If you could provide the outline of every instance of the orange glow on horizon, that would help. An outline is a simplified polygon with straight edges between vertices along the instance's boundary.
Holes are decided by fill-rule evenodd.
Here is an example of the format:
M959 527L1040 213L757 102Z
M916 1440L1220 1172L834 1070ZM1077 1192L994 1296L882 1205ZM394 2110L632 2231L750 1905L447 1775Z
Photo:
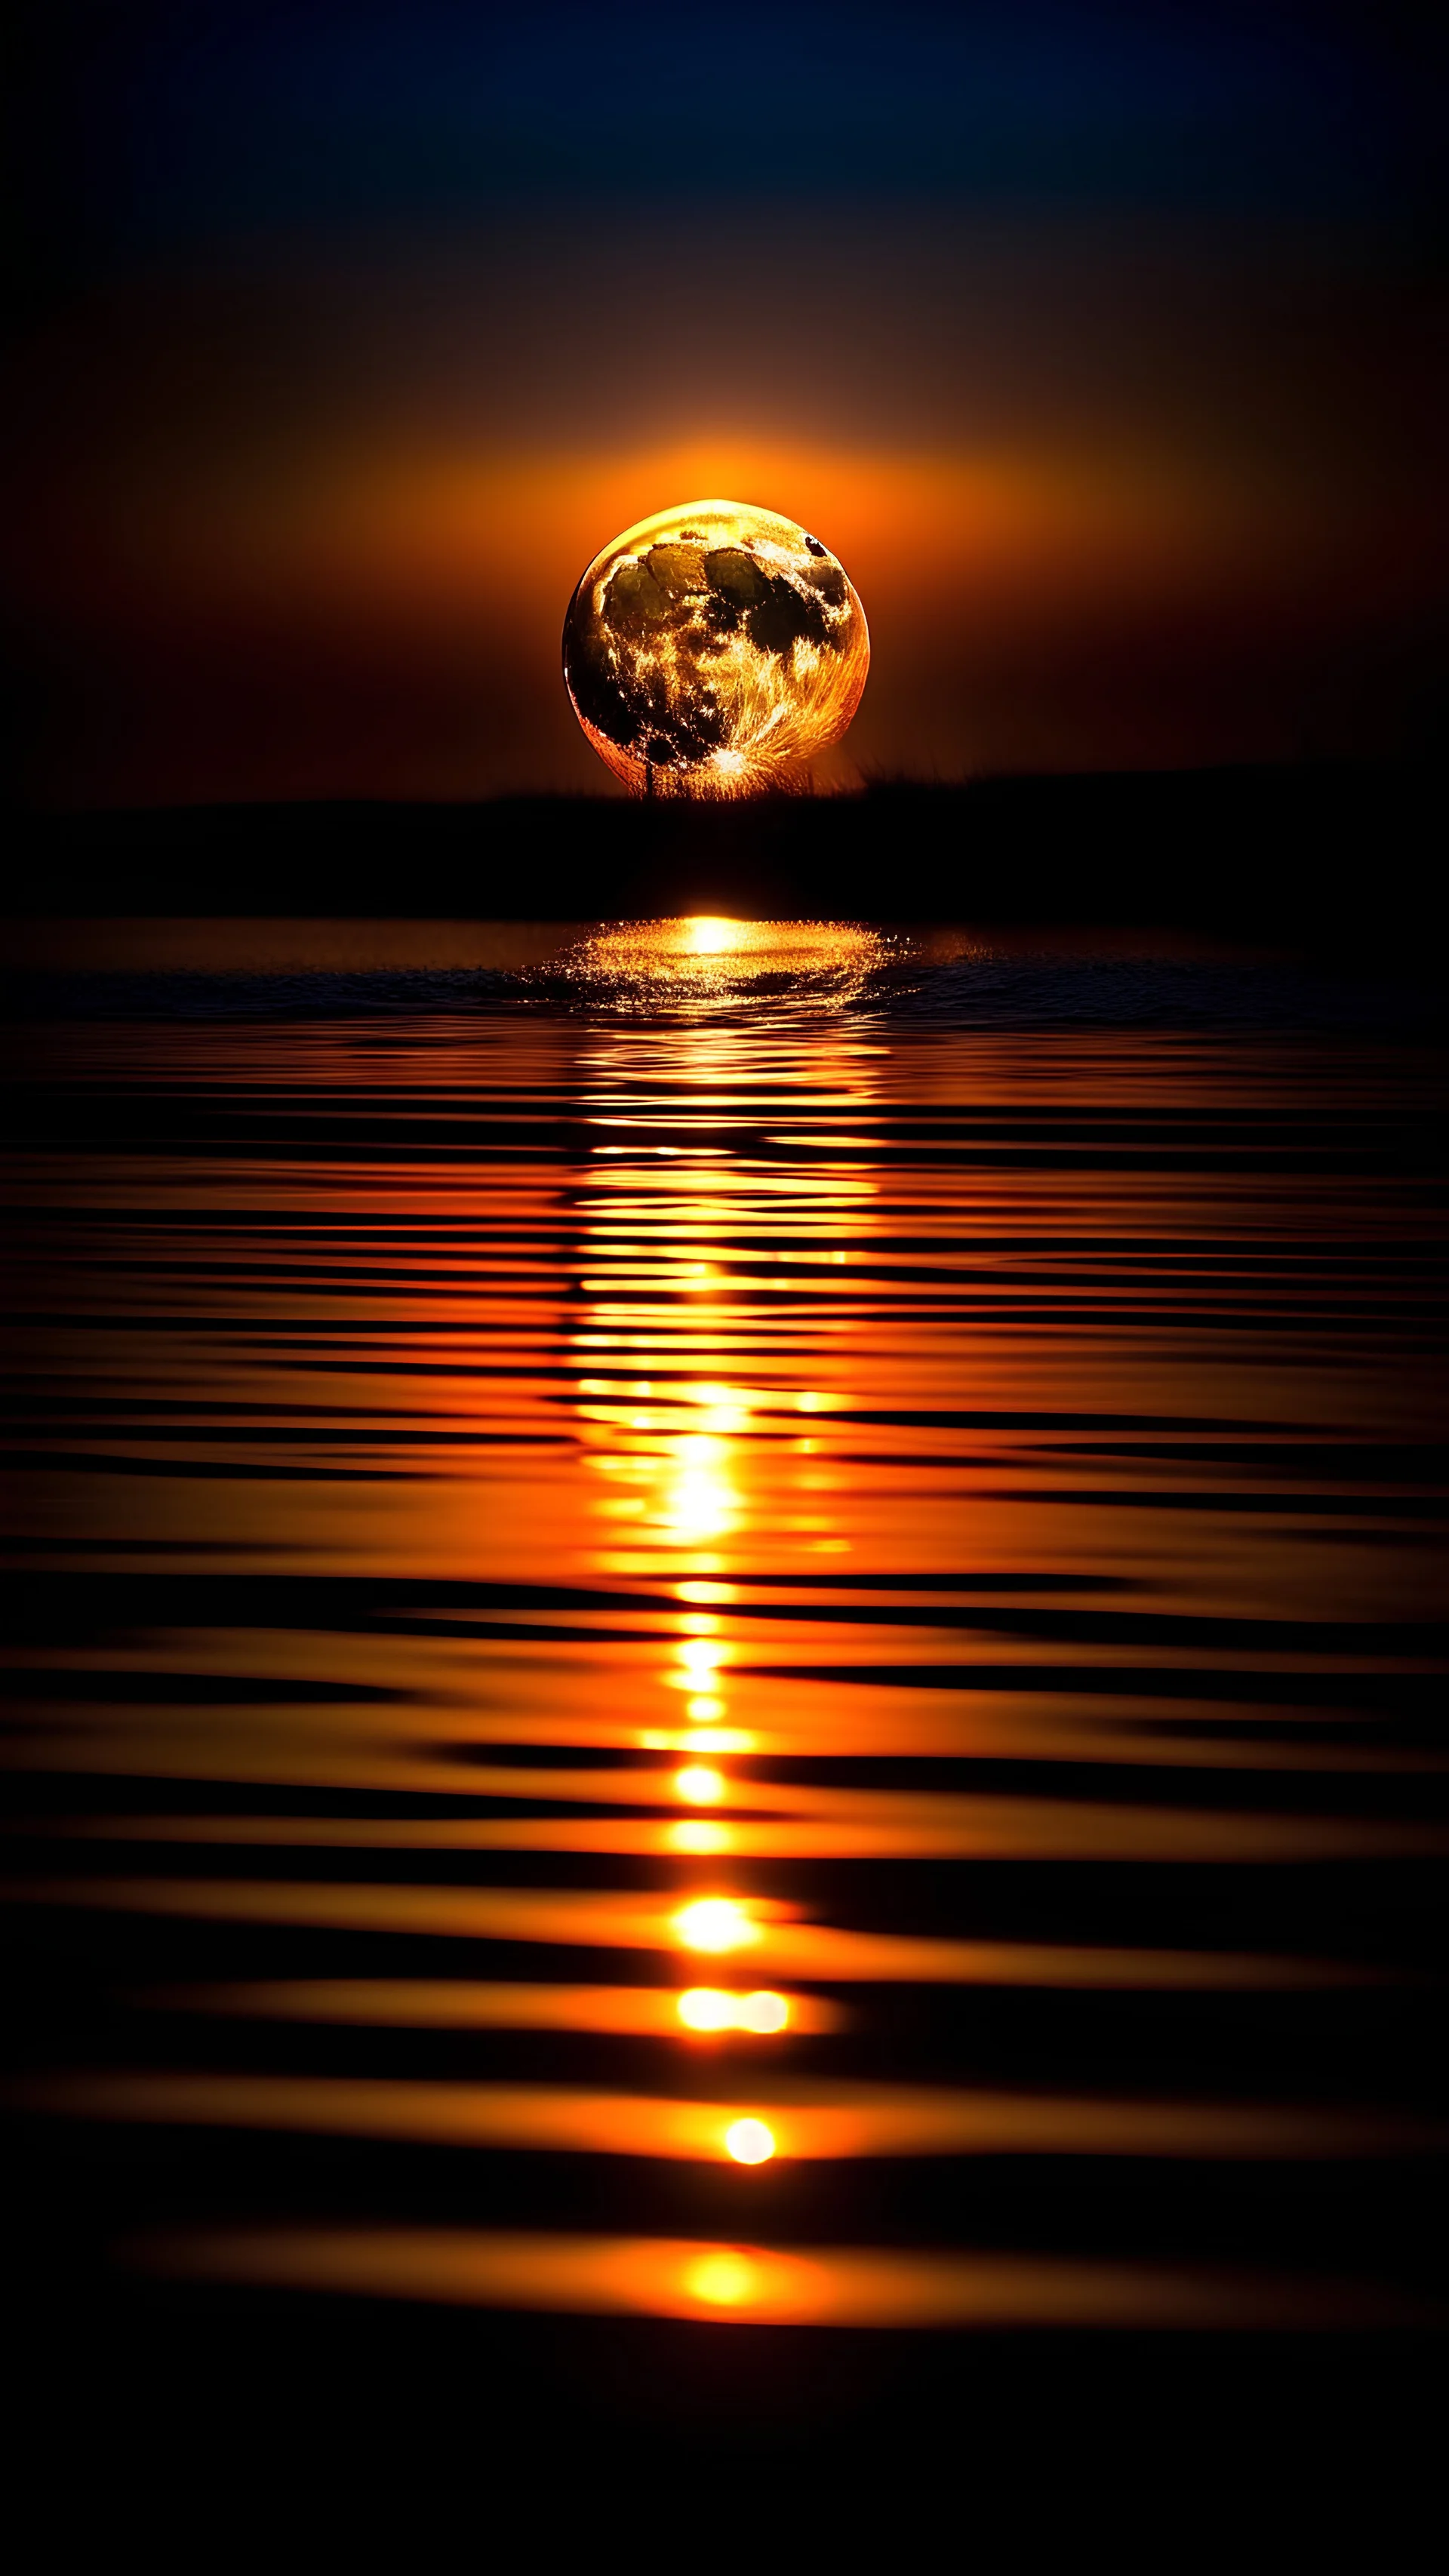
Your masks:
M1106 559L1114 543L1129 549L1118 578L1220 543L1260 515L1240 483L1206 485L1203 473L1118 445L1109 453L1015 445L1009 453L841 448L754 440L636 445L607 457L562 451L407 451L294 468L287 486L258 486L210 532L170 504L171 533L199 568L206 556L221 571L230 537L273 530L272 570L283 579L289 552L300 545L309 568L426 586L476 601L479 581L502 581L529 598L543 532L553 576L547 600L550 630L604 524L637 523L640 496L709 483L776 492L805 522L827 524L874 593L899 588L903 547L910 549L911 589L927 601L943 602L967 568L994 581L1010 573L1039 587L1056 571Z
M177 477L169 453L92 480L86 546L77 547L66 479L39 500L13 569L23 609L53 617L86 649L136 662L139 722L68 782L65 801L168 802L254 795L488 796L604 783L558 689L557 623L602 530L633 523L665 493L721 489L769 494L802 525L824 528L869 603L879 668L846 744L824 754L821 779L843 785L876 768L953 778L991 768L1103 767L1260 756L1282 742L1251 655L1226 707L1203 693L1188 642L1213 627L1246 638L1266 616L1298 663L1323 625L1351 634L1393 618L1426 579L1413 512L1349 486L1332 511L1315 481L1267 454L1192 449L1147 417L1109 433L1084 421L956 449L886 438L852 448L798 436L622 437L609 453L328 433L236 451L204 477ZM416 696L419 660L474 692L485 722L446 739L422 714L391 727L330 723L285 659L302 619L316 666L334 670L369 632L398 697ZM245 731L218 682L256 664L258 625L269 634L298 715L270 740ZM202 727L177 733L173 698L201 616L223 642ZM1184 662L1166 702L1143 684L1156 643ZM1125 688L1103 700L1102 650L1125 654ZM477 664L478 635L496 638L491 663Z
M823 755L821 778L846 784L867 763L956 774L975 766L1102 765L1124 757L1121 739L1102 736L1099 701L1060 707L1017 682L1015 662L1071 621L1180 614L1231 595L1293 614L1343 576L1302 489L1259 489L1243 471L1131 451L948 454L742 439L740 443L642 443L609 456L411 447L252 460L232 483L191 489L134 474L86 557L85 585L60 613L142 647L147 664L180 651L196 617L306 620L330 642L367 625L396 639L396 651L462 651L455 638L494 631L518 719L475 746L330 738L308 745L308 792L475 795L600 782L601 774L558 691L557 619L603 528L626 525L663 492L711 487L772 493L806 525L825 527L869 602L880 668L846 744ZM240 750L217 716L216 742L178 743L172 724L163 748L139 733L95 785L113 802L236 794ZM1006 669L981 728L961 733L960 680L965 599L990 606ZM252 792L296 793L301 746L288 739L247 754ZM37 541L28 586L53 605L59 547ZM143 596L131 564L139 532L149 573ZM1201 730L1172 755L1204 754Z

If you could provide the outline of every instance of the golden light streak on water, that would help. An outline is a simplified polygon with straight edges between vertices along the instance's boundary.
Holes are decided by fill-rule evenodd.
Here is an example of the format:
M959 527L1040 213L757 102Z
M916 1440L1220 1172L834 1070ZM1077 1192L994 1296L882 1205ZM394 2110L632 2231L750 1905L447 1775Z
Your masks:
M850 923L732 922L714 918L688 917L622 925L591 933L562 961L564 971L584 989L606 994L616 1006L636 1005L646 997L672 1006L713 1007L797 985L805 977L845 998L861 990L867 976L893 953L886 934ZM718 1273L699 1255L691 1278L679 1273L680 1287L710 1285ZM693 1211L696 1225L705 1221L707 1212L703 1206Z
M8 2105L50 2119L326 2135L438 2145L751 2164L778 2155L807 2161L984 2156L1293 2163L1441 2157L1449 2146L1449 2123L1321 2104L1124 2099L785 2079L764 2103L722 2103L557 2086L178 2072L95 2072L34 2075L4 2089Z
M121 2248L130 2268L164 2278L495 2307L743 2321L772 2325L904 2330L1020 2327L1192 2332L1370 2332L1443 2323L1432 2302L1349 2279L1317 2279L1229 2270L956 2251L817 2246L794 2250L670 2240L480 2233L432 2228L267 2228L154 2233Z
M705 1900L704 1942L694 1940L694 1906L681 1916L645 1899L587 1892L164 1878L120 1880L96 1878L13 1881L3 1892L7 1903L67 1910L448 1938L642 1950L751 1946L759 1966L827 1982L985 1985L1167 1992L1306 1991L1402 1981L1370 1963L1188 1949L1163 1951L940 1940L851 1930L790 1919L800 1911L782 1900L751 1898L752 1921L733 1900Z
M679 1996L665 1987L354 1978L308 1979L139 1990L129 2000L138 2009L202 2017L293 2021L399 2029L530 2029L629 2034L677 2042L683 2029L695 2037L774 2036L788 2028L798 2034L821 2035L846 2029L850 2016L837 2004L817 1995L753 1992L743 1995L698 1988Z
M67 1117L142 1121L134 1151L37 1146L16 1191L67 1257L21 1282L35 1353L16 1450L33 1487L7 1764L36 1783L6 1863L24 1950L92 1961L92 2018L25 2099L43 2143L125 2122L139 2171L175 2148L241 2212L256 2170L383 2173L371 2229L274 2231L256 2280L625 2314L845 2323L1357 2321L1300 2174L1318 2164L1369 2250L1442 2143L1401 2033L1426 2027L1423 1888L1446 1851L1431 1564L1443 1484L1429 1441L1432 1193L1390 1113L1403 1072L1129 1033L900 1032L854 1011L870 953L826 924L691 955L688 925L647 926L634 951L567 978L575 1015L416 1027L74 1033ZM1096 2225L1090 2168L1130 2161L1114 2191L1126 2238L1279 2251L1291 2222L1322 2279L1303 2290L1142 2264L973 2255L950 2159L984 2156L1029 2249ZM831 2200L868 2240L879 2192L902 2250L735 2247L720 2193L775 2207L828 2163ZM527 2171L538 2231L430 2231L432 2155L480 2179ZM601 2158L620 2192L671 2192L696 2236L564 2240L549 2231L602 2206ZM752 2181L725 2141L752 2120L777 2143ZM243 2278L239 2233L210 2230L217 2279Z
M1395 1819L1259 1815L1247 1820L1215 1812L978 1797L928 1802L876 1792L781 1796L751 1782L739 1802L776 1810L778 1815L729 1822L730 1849L742 1856L773 1858L1065 1859L1123 1863L1307 1862L1431 1858L1449 1855L1449 1826ZM454 1850L567 1850L646 1854L669 1849L681 1825L638 1817L444 1818L252 1818L222 1814L202 1819L157 1817L151 1838L158 1842ZM140 1840L130 1819L80 1823L81 1840ZM637 1804L677 1804L673 1780L640 1786ZM598 1803L632 1802L636 1793L616 1775L604 1775ZM590 1794L566 1778L533 1792L566 1800ZM504 1776L492 1794L511 1794Z

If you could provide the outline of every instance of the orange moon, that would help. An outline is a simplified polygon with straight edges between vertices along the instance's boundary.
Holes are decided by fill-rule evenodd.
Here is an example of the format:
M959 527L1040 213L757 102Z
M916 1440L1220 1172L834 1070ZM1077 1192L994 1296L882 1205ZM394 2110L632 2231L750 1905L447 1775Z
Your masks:
M563 634L564 678L583 732L608 768L635 793L715 798L753 793L800 778L811 758L845 734L867 681L870 651L865 611L840 562L819 539L783 516L755 507L713 498L658 512L625 531L595 557L572 594Z

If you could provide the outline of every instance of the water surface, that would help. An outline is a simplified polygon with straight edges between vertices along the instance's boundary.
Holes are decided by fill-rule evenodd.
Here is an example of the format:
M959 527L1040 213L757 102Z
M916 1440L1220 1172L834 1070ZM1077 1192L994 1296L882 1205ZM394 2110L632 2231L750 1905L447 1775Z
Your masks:
M189 925L31 937L39 1003L17 1066L8 1509L13 1645L7 1880L22 2029L10 2104L34 2153L35 2264L217 2300L365 2300L870 2332L1395 2330L1443 2315L1442 1875L1445 1856L1442 1069L1418 1033L1340 983L1147 938L1099 948L830 927L701 923L586 927Z

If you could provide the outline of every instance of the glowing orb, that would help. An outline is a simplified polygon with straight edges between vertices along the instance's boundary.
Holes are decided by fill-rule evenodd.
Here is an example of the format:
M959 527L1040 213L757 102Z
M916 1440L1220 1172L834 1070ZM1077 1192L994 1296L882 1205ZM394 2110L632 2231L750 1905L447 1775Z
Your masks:
M762 1991L743 1996L709 1989L693 1989L678 1997L677 2015L688 2028L704 2032L738 2029L761 2035L775 2034L787 2027L790 2007L785 1996Z
M730 1995L707 1989L693 1989L678 1997L677 2008L679 2018L689 2028L701 2031L718 2031L732 2026L736 1999Z
M773 2034L784 2029L789 2022L789 2006L785 1997L769 1992L759 1991L746 1996L740 2006L737 2018L740 2027L759 2035Z
M733 1847L734 1838L729 1827L718 1823L689 1819L665 1827L663 1839L669 1849L682 1853L698 1856L716 1856L729 1852Z
M728 919L706 916L690 917L686 925L686 938L689 951L696 956L711 956L727 954L747 944L749 926Z
M681 1940L689 1947L714 1952L722 1952L758 1940L758 1930L733 1899L701 1899L688 1905L675 1917L675 1927Z
M776 514L718 499L678 506L638 523L600 552L577 586L565 621L563 648L565 683L586 736L610 770L636 792L719 798L786 784L817 754L844 734L858 705L869 667L869 636L862 604L839 562L816 537Z
M748 2165L759 2164L772 2158L777 2147L774 2135L764 2122L752 2118L744 2118L735 2122L726 2133L725 2143L730 2155L735 2161Z
M695 2261L690 2268L685 2285L689 2293L700 2301L719 2306L737 2306L747 2303L755 2292L756 2280L754 2268L741 2256L723 2251Z
M680 1796L697 1804L716 1803L725 1796L727 1784L721 1774L709 1767L691 1765L675 1774L674 1787Z

